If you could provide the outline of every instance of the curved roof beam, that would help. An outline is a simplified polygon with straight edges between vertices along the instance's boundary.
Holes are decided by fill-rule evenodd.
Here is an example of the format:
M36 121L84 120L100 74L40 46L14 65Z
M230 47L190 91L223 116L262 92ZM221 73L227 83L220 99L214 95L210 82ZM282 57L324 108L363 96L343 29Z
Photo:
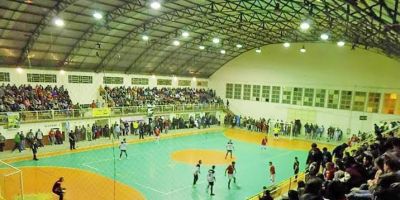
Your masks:
M107 13L104 20L104 24L94 23L91 27L87 29L81 37L74 43L72 47L67 53L64 58L60 61L60 66L70 63L73 59L75 55L84 44L87 40L88 39L100 29L103 27L107 27L110 22L111 22L120 16L121 16L129 12L133 12L140 9L145 7L147 1L143 0L134 0L122 5L112 10Z
M57 1L56 5L48 12L47 12L46 16L41 19L39 23L34 30L34 31L29 38L27 42L23 48L19 57L17 65L18 64L23 64L25 61L27 57L29 52L34 45L36 41L45 27L49 25L53 18L73 4L79 0L63 0L61 1Z
M207 30L207 27L214 27L221 24L223 26L219 26L224 33L220 35L233 37L238 36L230 34L233 32L238 34L243 37L243 33L234 28L232 30L232 25L238 23L242 20L242 28L247 28L244 38L241 38L241 40L254 41L254 39L261 35L256 29L261 26L264 19L269 18L264 15L261 15L257 13L251 14L241 14L234 16L223 13L225 11L237 11L233 10L237 4L235 3L224 2L216 6L210 7L214 12L206 13L210 16L215 16L211 19L205 19L203 18L194 22L192 20L190 25L186 24L186 29L189 27L201 28ZM140 54L140 56L132 62L125 72L127 73L133 69L133 65L146 53L156 45L154 44L148 48ZM256 44L259 46L267 42L266 38L259 38L252 44ZM215 11L217 11L216 13L221 13L225 14L223 19L215 14ZM199 16L207 16L206 14L201 12L202 11L192 10L195 12L199 12ZM167 38L174 34L176 32L172 31L167 35ZM276 23L269 26L279 29ZM256 21L261 24L252 23L252 21ZM273 32L275 31L272 28L268 31ZM271 4L267 4L266 7L271 6ZM251 25L246 27L246 24L250 24ZM291 27L285 24L286 27ZM198 15L194 13L193 16ZM263 7L258 9L264 9ZM228 31L225 29L231 29ZM198 37L194 39L199 39ZM169 57L168 55L166 59ZM230 22L230 24L227 23Z

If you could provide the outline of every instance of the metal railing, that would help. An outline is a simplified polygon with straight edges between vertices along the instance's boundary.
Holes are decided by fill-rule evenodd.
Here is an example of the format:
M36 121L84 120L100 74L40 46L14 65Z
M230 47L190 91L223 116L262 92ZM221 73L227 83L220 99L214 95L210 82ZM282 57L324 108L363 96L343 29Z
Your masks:
M93 116L93 108L82 108L80 109L52 110L36 111L24 111L16 112L20 114L20 118L21 122L28 122L49 121L53 120L74 119L80 119L93 118L98 116ZM152 108L154 114L163 114L179 112L188 112L192 111L196 112L203 111L207 111L224 110L224 104L180 104L178 105L157 105ZM147 114L148 110L148 106L131 106L127 107L114 107L110 108L110 114L102 117L113 117L134 115ZM3 111L0 115L0 125L7 124L7 113Z

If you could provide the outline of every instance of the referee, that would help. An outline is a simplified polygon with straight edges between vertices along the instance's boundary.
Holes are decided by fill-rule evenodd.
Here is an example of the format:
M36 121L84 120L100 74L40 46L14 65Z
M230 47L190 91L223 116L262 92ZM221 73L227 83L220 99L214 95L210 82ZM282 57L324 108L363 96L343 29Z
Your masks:
M125 154L126 158L128 157L127 153L127 149L126 140L124 137L123 142L122 140L120 146L119 144L120 153L120 157L119 159L121 160L123 152Z

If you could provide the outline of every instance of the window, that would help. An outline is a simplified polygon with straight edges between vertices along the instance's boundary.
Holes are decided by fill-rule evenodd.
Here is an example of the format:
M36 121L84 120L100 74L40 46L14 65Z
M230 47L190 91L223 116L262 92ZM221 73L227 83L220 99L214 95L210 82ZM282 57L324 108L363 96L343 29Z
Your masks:
M255 97L257 101L259 101L260 95L261 86L259 85L253 85L252 88L252 96L254 99Z
M376 93L370 92L368 95L367 112L378 113L379 109L380 103L381 94L380 93Z
M106 84L123 84L123 77L112 77L104 76L103 79L103 83Z
M191 80L178 80L178 86L186 86L190 87L191 85Z
M315 102L315 107L325 107L326 95L326 90L324 89L316 89Z
M0 82L10 82L10 76L8 72L0 72Z
M149 85L149 79L147 78L132 78L131 80L131 84L134 85Z
M246 100L250 100L251 92L251 85L244 84L243 87L243 99Z
M295 105L302 105L303 92L303 88L298 88L296 86L293 90L293 95L292 104Z
M37 82L48 83L55 83L57 82L57 78L55 74L33 74L29 73L28 72L27 77L28 82L34 82L39 83Z
M264 101L265 99L265 102L270 102L270 95L271 87L269 86L262 86L262 97ZM278 103L279 101L279 97L280 93L278 96Z
M284 87L282 93L282 103L285 104L289 104L291 103L292 93L293 88L291 87Z
M197 86L200 87L208 87L208 81L197 81Z
M383 104L382 113L387 114L393 114L395 113L395 109L397 98L397 94L395 93L385 93L384 95L384 99Z
M242 93L242 85L240 84L235 84L234 87L234 99L241 99Z
M88 76L72 75L68 75L68 82L71 83L80 83L91 84L93 83L92 76Z
M304 106L313 106L314 96L314 89L312 88L305 88L304 90L303 105Z
M341 91L337 90L329 90L328 93L328 98L327 107L330 108L336 109L338 108L339 100L339 92Z
M157 79L157 85L163 85L167 86L172 85L172 80L170 79Z
M229 99L233 98L233 84L229 83L227 83L226 86L226 96L225 94L226 98L231 98Z
M363 113L365 106L367 94L366 92L355 92L354 97L352 110L355 111L362 111Z
M280 90L281 90L280 86L272 86L271 102L274 103L279 103L280 101Z
M340 105L340 109L349 110L351 109L352 96L353 92L351 91L341 91Z

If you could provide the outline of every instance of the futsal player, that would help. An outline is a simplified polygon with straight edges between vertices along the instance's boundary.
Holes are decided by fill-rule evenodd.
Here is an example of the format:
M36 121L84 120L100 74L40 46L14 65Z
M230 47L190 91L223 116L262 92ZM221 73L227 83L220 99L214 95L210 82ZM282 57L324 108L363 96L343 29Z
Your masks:
M276 175L275 167L272 162L269 162L270 179L271 183L274 184L275 182L275 173Z
M208 193L208 188L211 188L211 194L209 195L213 196L216 194L213 193L213 189L216 178L215 180L215 165L213 165L211 169L208 172L207 179L208 183L207 187L207 191Z
M194 170L194 175L193 186L195 186L198 180L198 177L200 173L200 167L202 163L202 162L200 159L196 165L195 172Z
M295 157L295 161L294 162L293 167L295 178L295 182L297 182L297 179L299 171L299 164L298 157Z
M264 137L261 142L261 148L262 150L266 150L266 146L268 141L267 137Z
M60 177L59 180L56 181L53 186L52 191L54 193L59 196L59 200L63 200L64 195L66 188L63 188L62 185L61 185L64 180L64 178L62 177Z
M232 164L227 167L225 171L225 177L228 172L228 189L230 189L230 185L232 178L233 180L233 182L236 183L236 177L234 175L236 172L235 163L233 160Z
M232 153L234 148L232 140L229 140L226 146L227 152L226 153L225 160L227 157L229 153L232 160Z
M123 142L122 140L120 146L119 144L120 154L120 159L119 157L120 161L122 157L122 154L125 154L126 158L128 157L127 153L127 149L126 140L124 137Z

